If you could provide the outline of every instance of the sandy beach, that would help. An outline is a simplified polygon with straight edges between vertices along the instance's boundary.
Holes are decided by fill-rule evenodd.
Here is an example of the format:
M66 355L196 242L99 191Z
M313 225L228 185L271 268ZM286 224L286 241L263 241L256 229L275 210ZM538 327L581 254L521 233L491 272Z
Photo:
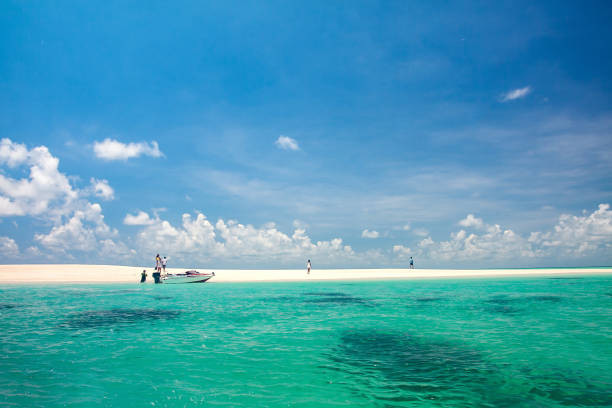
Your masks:
M232 282L275 281L342 280L393 279L475 278L482 277L564 275L595 274L612 274L612 266L603 268L545 268L523 269L480 269L476 270L460 269L314 269L309 276L305 270L269 270L197 269L202 272L215 272L216 276L209 283ZM57 264L49 265L34 264L30 265L0 265L0 284L67 283L138 283L142 270L147 269L147 283L152 283L152 268L148 268L129 266L97 265ZM167 272L174 273L185 272L183 268L168 268Z

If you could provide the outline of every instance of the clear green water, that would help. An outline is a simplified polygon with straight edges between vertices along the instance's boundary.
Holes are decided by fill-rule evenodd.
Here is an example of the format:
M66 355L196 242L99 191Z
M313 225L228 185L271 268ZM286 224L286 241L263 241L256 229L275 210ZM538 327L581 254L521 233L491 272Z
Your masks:
M208 284L200 285L93 285L7 286L0 289L0 405L53 407L57 406L168 407L197 406L299 407L508 406L612 406L612 277L594 276L573 279L559 278L405 281Z

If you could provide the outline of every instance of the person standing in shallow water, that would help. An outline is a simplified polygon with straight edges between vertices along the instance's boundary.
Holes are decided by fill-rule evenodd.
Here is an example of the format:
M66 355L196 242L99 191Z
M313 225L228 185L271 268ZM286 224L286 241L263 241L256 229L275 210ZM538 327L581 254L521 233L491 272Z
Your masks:
M414 269L414 262L412 257L410 257L409 264L410 265L410 269Z
M307 274L310 274L311 268L311 262L309 259L307 262Z
M143 283L147 281L146 280L147 275L146 270L142 270L144 271L141 274L141 281L139 282Z

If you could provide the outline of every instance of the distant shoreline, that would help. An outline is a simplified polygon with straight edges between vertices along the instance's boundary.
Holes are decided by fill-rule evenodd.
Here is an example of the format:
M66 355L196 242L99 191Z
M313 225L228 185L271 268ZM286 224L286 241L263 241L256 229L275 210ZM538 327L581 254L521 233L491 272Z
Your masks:
M215 269L197 269L203 272L213 272L217 275L209 282L270 282L301 281L347 280L419 279L435 279L505 277L564 275L581 275L612 274L612 267L557 267L559 268L475 269L314 269L308 276L305 269L263 270ZM32 264L28 265L0 265L0 284L90 283L139 283L142 270L147 269L147 283L152 283L153 268L127 266L60 264L45 265L41 264ZM173 273L184 272L184 268L168 268L168 272Z

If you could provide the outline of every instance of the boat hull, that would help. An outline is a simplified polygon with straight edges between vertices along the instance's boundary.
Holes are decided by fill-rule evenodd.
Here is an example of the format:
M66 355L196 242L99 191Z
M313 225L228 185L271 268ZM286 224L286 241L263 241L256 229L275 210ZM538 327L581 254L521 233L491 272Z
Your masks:
M188 272L190 273L178 274L169 274L163 277L162 278L162 283L167 284L174 284L197 283L203 283L207 281L213 277L214 273L210 274L206 274L194 272Z

